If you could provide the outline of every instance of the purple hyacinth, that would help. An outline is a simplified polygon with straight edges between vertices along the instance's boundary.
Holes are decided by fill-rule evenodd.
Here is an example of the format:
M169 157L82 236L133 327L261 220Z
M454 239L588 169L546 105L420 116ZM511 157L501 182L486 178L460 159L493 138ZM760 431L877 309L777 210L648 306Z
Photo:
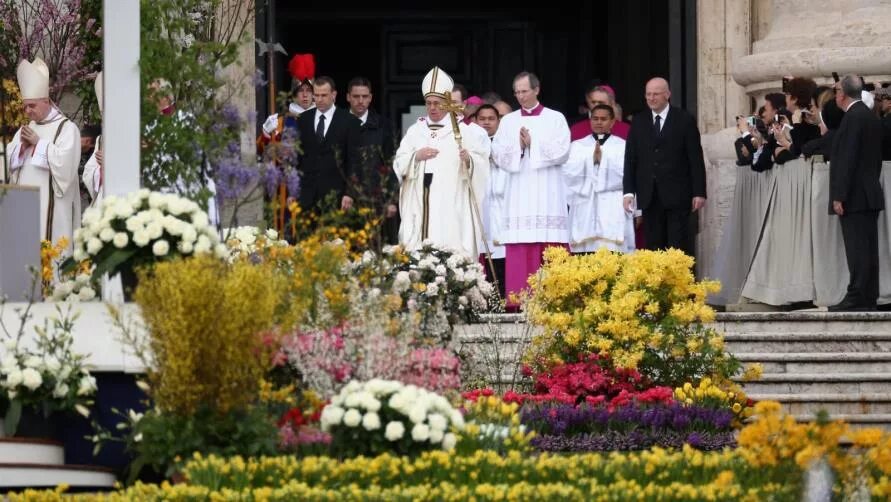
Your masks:
M687 434L671 430L656 432L635 430L628 432L611 431L598 434L583 434L570 436L546 434L538 435L531 440L531 445L540 451L557 452L595 452L618 451L634 451L648 449L654 446L676 449L682 448L684 444L689 444L693 447L701 450L710 451L719 450L723 448L736 446L735 434L731 432L698 432Z

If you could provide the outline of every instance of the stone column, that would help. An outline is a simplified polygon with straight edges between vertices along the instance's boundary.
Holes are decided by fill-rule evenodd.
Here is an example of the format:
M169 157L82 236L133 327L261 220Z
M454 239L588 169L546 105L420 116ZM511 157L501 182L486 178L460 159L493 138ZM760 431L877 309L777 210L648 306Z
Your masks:
M697 5L698 27L697 41L699 56L698 83L698 125L702 134L711 134L732 125L736 115L747 112L750 107L750 100L743 88L735 82L731 73L733 61L750 53L751 42L751 10L749 1L717 0L700 0Z
M697 272L699 276L713 277L714 258L718 250L723 228L732 199L736 178L735 155L732 148L733 139L731 127L736 115L750 113L751 101L744 88L735 82L732 75L733 61L750 53L752 20L751 0L699 0L697 4L697 41L699 56L698 81L698 125L700 129L706 161L708 201L699 218L699 233L697 237Z
M765 93L781 91L781 78L786 75L814 78L820 85L832 82L831 73L836 72L840 75L851 73L862 75L868 82L891 80L891 0L786 0L767 2L769 8L759 8L759 14L769 13L769 19L759 19L759 31L764 28L765 34L754 42L751 54L737 59L733 66L733 79L743 86L749 95L760 99Z
M241 23L247 21L236 61L225 69L226 84L218 93L219 98L236 106L243 118L249 114L253 115L257 109L254 80L255 74L255 44L254 1L242 0L240 4L233 2L223 2L220 17L230 23ZM256 200L240 204L238 208L238 225L258 225L262 219L262 196ZM252 162L256 157L255 120L247 120L241 135L241 152L247 162ZM221 220L224 228L230 225L234 204L228 203L221 208Z

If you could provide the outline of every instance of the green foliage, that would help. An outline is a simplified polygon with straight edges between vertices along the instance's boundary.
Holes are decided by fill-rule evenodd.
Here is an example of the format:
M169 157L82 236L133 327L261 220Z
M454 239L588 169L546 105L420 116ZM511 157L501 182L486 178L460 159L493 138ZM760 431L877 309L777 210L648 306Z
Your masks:
M238 130L219 126L226 120L221 106L227 101L226 91L227 79L223 70L237 62L239 45L246 41L245 28L253 23L253 2L234 2L227 0L142 0L140 64L143 94L141 113L143 123L142 186L152 190L171 189L197 202L205 209L210 193L205 181L212 162L226 154L226 148L234 141L238 142ZM174 102L176 113L165 115L159 109L159 101L171 97ZM158 81L166 82L160 88L151 89L151 84Z
M276 454L277 429L272 418L265 407L257 406L219 416L212 407L202 407L193 414L187 416L162 413L156 409L149 410L144 415L132 412L127 415L118 413L127 420L118 424L117 430L124 436L102 430L93 439L97 444L94 453L98 453L101 443L111 441L123 442L127 451L135 457L129 468L129 481L134 480L143 468L148 467L169 477L197 452L204 454L215 454L225 457L240 455L252 457Z

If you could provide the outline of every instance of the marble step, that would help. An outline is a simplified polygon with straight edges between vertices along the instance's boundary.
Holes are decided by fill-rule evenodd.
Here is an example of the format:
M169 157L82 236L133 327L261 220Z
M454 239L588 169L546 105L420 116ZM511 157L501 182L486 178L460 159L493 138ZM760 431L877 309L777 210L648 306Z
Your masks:
M838 313L822 312L777 312L773 313L717 313L713 327L727 334L738 333L766 333L839 334L855 332L865 332L891 334L891 312L842 312Z
M771 332L751 333L728 333L724 335L726 349L732 353L759 352L783 353L796 352L886 352L891 353L891 333L857 332L852 331L841 333L823 332L808 333Z
M62 443L56 441L40 439L8 437L0 438L0 463L19 463L53 465L64 465L64 449Z
M830 420L843 420L854 428L875 427L881 427L891 431L891 414L830 414ZM794 415L795 420L799 422L809 422L814 421L814 414Z
M838 393L790 394L750 394L749 397L757 401L769 400L778 401L783 404L785 411L797 416L809 416L813 418L818 411L825 410L833 417L839 414L874 414L878 415L891 414L891 393L886 392L856 394Z
M113 470L99 467L75 465L52 465L35 463L15 462L0 462L0 488L7 490L19 490L27 488L52 488L62 484L68 485L70 488L113 489L116 479Z
M887 372L863 373L833 373L820 372L816 373L764 373L760 380L742 383L747 394L765 394L769 395L786 394L840 394L847 393L852 395L882 393L891 389L891 373Z
M891 373L891 352L801 352L779 353L764 352L742 353L732 353L743 363L761 363L765 373L851 373L877 373L886 372Z

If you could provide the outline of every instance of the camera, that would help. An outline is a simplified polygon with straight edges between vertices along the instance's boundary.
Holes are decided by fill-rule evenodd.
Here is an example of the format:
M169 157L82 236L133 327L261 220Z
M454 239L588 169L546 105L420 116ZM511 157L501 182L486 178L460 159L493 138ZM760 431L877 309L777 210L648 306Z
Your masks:
M789 93L789 84L791 80L791 79L787 77L783 77L782 80L782 91L785 95L785 93Z

